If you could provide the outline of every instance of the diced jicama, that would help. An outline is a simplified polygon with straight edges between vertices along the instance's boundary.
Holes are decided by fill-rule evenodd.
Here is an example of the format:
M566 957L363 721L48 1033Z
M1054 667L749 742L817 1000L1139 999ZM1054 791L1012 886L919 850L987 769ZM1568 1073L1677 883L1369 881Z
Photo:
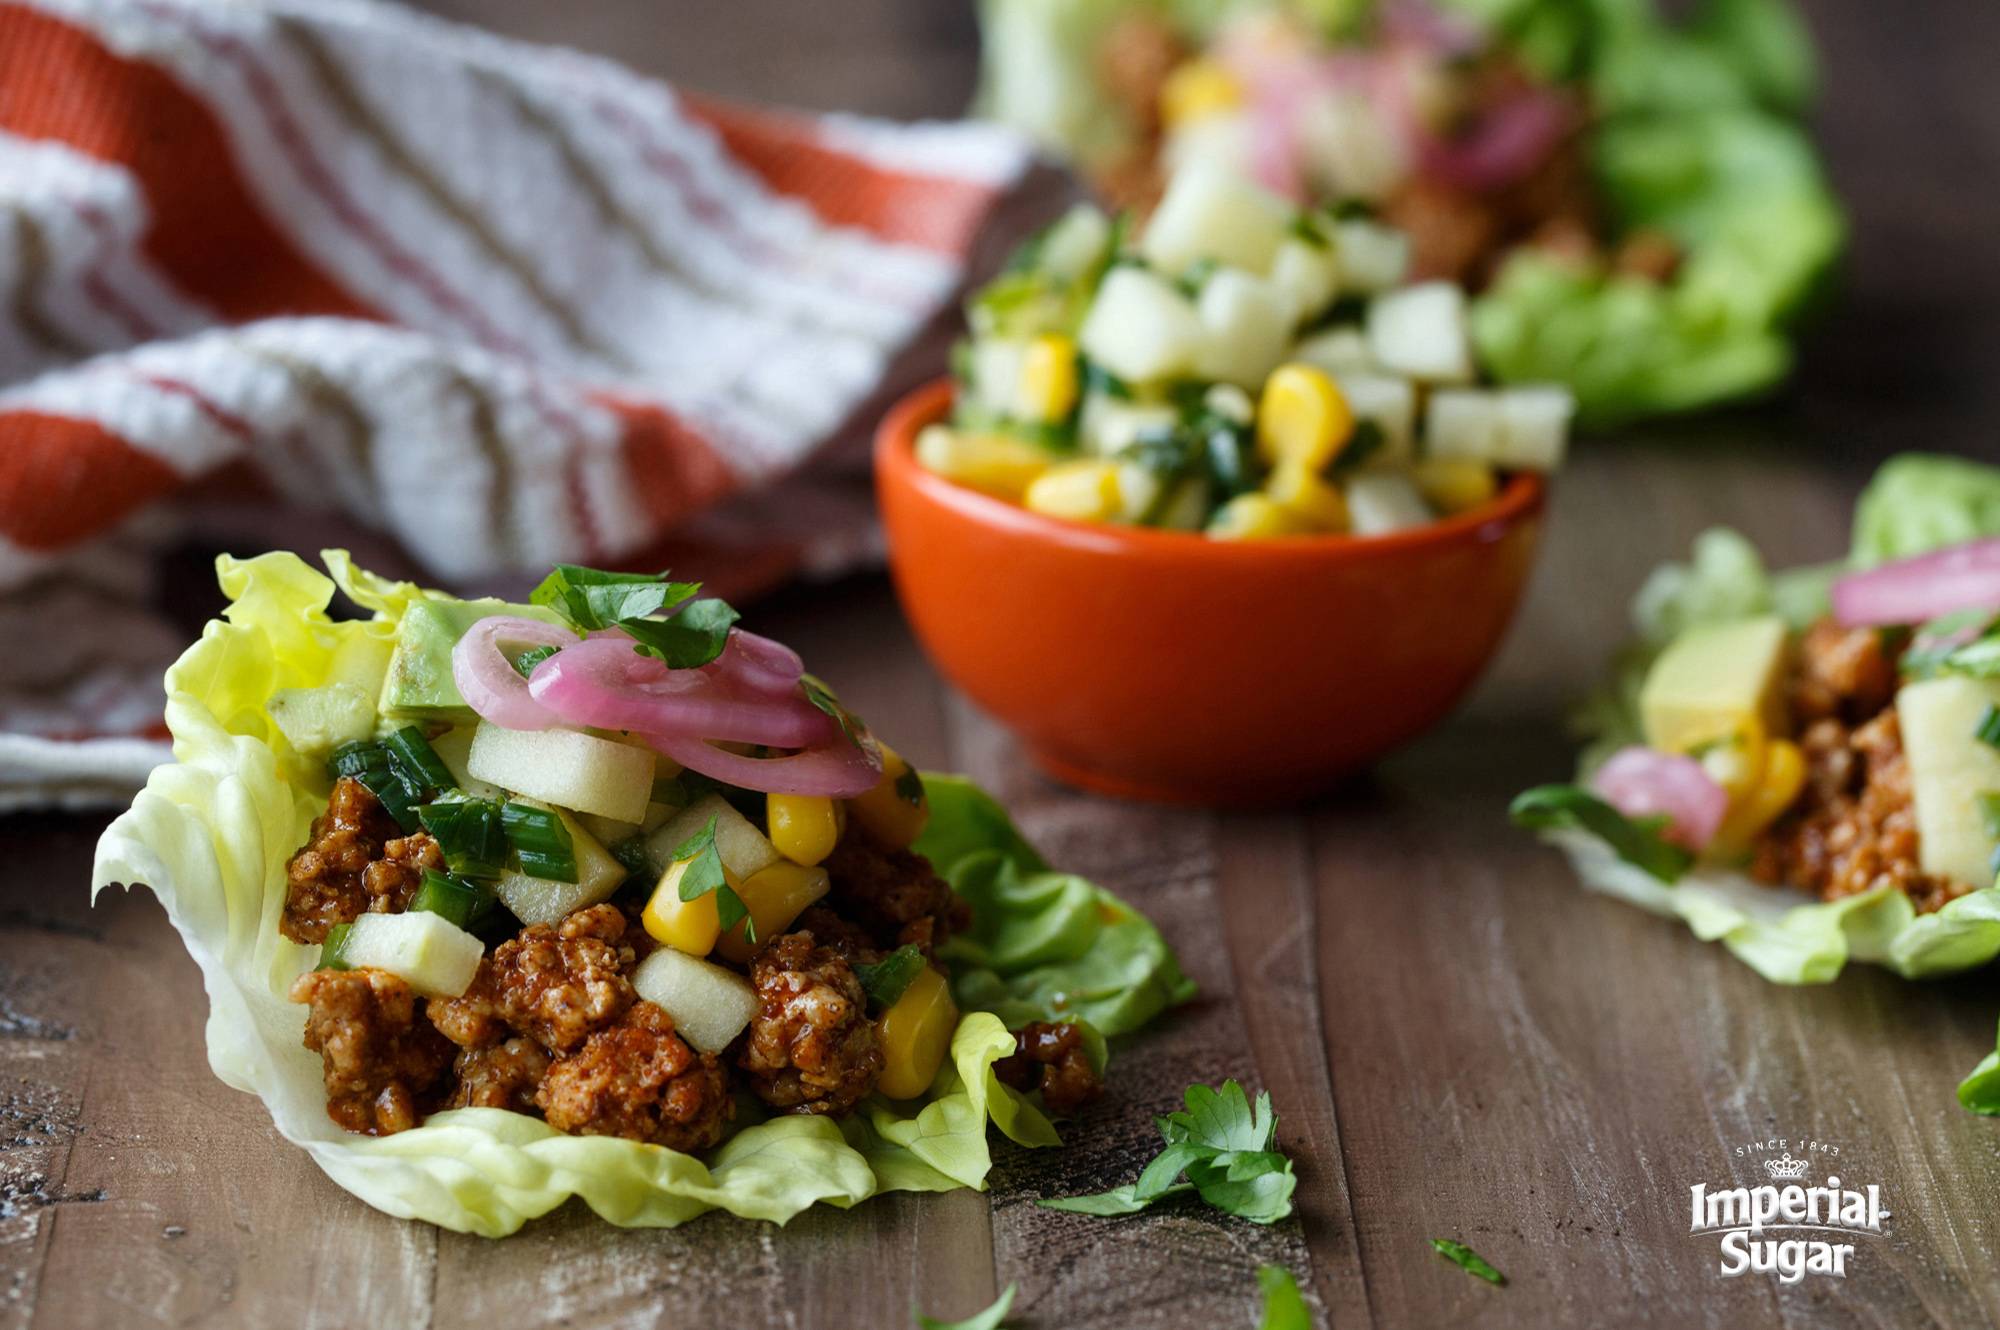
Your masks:
M971 342L970 395L974 404L988 412L1004 418L1020 418L1022 370L1028 354L1029 339L994 336L982 336Z
M671 863L676 849L704 829L711 818L715 820L715 845L725 870L739 879L748 879L783 857L769 839L722 797L711 793L671 817L648 837L648 853L657 863Z
M1477 389L1441 389L1430 395L1425 424L1426 454L1432 458L1495 462L1500 450L1502 423L1498 394L1490 391Z
M640 998L661 1007L672 1019L679 1034L697 1051L717 1054L733 1042L754 1017L761 1003L751 983L732 970L666 946L649 955L633 972L632 983Z
M640 822L650 799L656 766L648 749L571 730L517 731L482 722L473 738L466 767L472 777L562 808L629 822Z
M1370 353L1386 370L1430 383L1465 383L1473 380L1474 370L1467 330L1464 291L1453 283L1439 281L1425 283L1382 294L1369 305L1366 323Z
M1434 520L1434 515L1412 482L1404 474L1393 472L1360 474L1348 483L1346 494L1351 529L1355 535L1377 535L1424 525Z
M395 914L365 913L351 923L340 955L347 968L374 968L396 975L424 996L449 998L462 995L472 982L485 949L478 938L429 910Z
M1350 292L1371 295L1391 290L1404 282L1409 267L1409 241L1402 232L1364 220L1354 219L1336 223L1335 238L1342 285Z
M1978 736L1993 707L2000 706L2000 681L1949 675L1904 686L1897 695L1896 708L1911 779L1918 833L1920 864L1925 872L1958 880L1978 889L1994 885L1993 858L1997 843L1981 809L1981 796L2000 793L2000 751Z
M1383 445L1363 464L1369 466L1406 465L1412 460L1416 409L1415 390L1410 381L1379 373L1351 372L1335 373L1335 379L1356 421L1372 423L1382 433Z
M1286 359L1314 365L1338 377L1350 373L1380 373L1379 368L1369 350L1366 335L1359 327L1344 326L1331 328L1302 339L1293 346Z
M632 836L646 834L655 830L678 811L678 806L655 801L649 803L645 817L636 823L605 818L594 814L577 814L576 821L600 843L608 847Z
M1273 259L1268 278L1272 285L1291 301L1294 323L1316 316L1331 304L1339 291L1340 271L1336 252L1331 243L1315 244L1295 236L1288 236L1280 244Z
M1129 266L1114 267L1102 283L1079 333L1079 345L1091 359L1119 378L1137 383L1183 374L1191 371L1204 343L1205 329L1193 306L1173 284L1149 271Z
M1111 238L1111 221L1101 210L1089 204L1078 204L1047 229L1035 253L1035 267L1059 278L1071 280L1082 275L1101 259Z
M1194 161L1174 174L1139 243L1142 254L1154 267L1166 272L1179 272L1204 258L1261 275L1267 272L1291 221L1291 205L1226 167L1209 161Z
M577 882L565 883L530 876L517 870L507 871L494 886L499 900L524 923L554 923L573 911L608 900L629 873L599 842L562 808L552 809L570 835L577 869Z
M281 689L273 693L267 705L269 715L292 748L304 757L321 757L342 744L371 737L376 726L375 692L347 682L332 682L315 688Z
M1170 405L1129 402L1100 393L1086 394L1079 422L1079 432L1084 451L1104 455L1117 453L1129 446L1143 433L1154 430L1171 430L1177 423L1177 413Z
M1294 316L1291 304L1268 282L1231 267L1216 271L1203 286L1196 309L1204 330L1204 342L1196 367L1200 376L1247 387L1257 385L1279 364L1289 339Z

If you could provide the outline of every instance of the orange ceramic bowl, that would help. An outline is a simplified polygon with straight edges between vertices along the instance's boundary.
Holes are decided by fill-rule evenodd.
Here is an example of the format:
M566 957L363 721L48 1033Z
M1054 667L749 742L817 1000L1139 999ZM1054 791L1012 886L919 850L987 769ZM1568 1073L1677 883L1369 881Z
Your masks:
M917 464L914 436L949 411L952 385L940 381L905 398L882 423L876 443L876 478L896 589L919 640L948 679L1022 738L1038 765L1062 780L1102 792L1172 802L1237 805L1292 802L1324 789L1436 724L1469 688L1499 644L1528 581L1540 533L1545 486L1535 475L1518 475L1486 506L1422 528L1374 537L1315 536L1232 543L1161 530L1087 524L1042 516L944 479Z

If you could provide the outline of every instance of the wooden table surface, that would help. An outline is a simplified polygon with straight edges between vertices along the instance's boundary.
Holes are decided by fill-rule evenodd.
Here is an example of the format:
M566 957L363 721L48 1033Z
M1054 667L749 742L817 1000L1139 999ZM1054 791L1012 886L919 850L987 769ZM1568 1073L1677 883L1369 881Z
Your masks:
M1812 4L1828 67L1824 140L1858 226L1841 317L1815 338L1797 391L1771 407L1585 447L1562 483L1534 593L1493 671L1458 717L1338 798L1289 812L1226 816L1118 804L1057 789L1026 770L1010 740L937 681L877 577L784 594L754 612L754 626L792 642L912 758L989 781L1056 862L1096 877L1151 912L1177 946L1203 996L1119 1052L1109 1098L1069 1129L1066 1150L1029 1152L999 1144L989 1192L887 1197L775 1228L712 1215L674 1232L615 1230L574 1205L499 1243L381 1217L339 1191L272 1131L260 1103L222 1087L205 1066L199 976L150 896L83 901L96 817L0 819L0 1327L654 1325L695 1317L756 1326L906 1326L910 1308L963 1316L1018 1281L1020 1319L1041 1326L1253 1326L1259 1262L1291 1266L1334 1324L1984 1325L2000 1317L2000 1127L1955 1107L1955 1080L1992 1046L2000 992L1990 972L1922 987L1860 969L1823 988L1781 990L1678 927L1578 890L1562 862L1505 824L1508 796L1569 769L1560 717L1621 635L1626 599L1646 570L1718 521L1750 531L1777 561L1821 560L1843 549L1848 505L1876 459L1901 447L2000 453L2000 108L1990 84L2000 13L1992 4ZM973 59L970 16L937 0L564 5L455 0L437 6L520 33L586 45L715 91L898 114L949 114L962 103ZM1271 1091L1300 1174L1298 1218L1269 1230L1180 1207L1116 1221L1055 1214L1032 1202L1129 1180L1182 1086L1231 1075ZM1838 1143L1843 1177L1880 1184L1894 1219L1843 1280L1718 1279L1716 1242L1686 1235L1687 1187L1754 1182L1740 1146L1777 1137ZM1465 1239L1510 1276L1489 1288L1430 1254L1433 1235Z

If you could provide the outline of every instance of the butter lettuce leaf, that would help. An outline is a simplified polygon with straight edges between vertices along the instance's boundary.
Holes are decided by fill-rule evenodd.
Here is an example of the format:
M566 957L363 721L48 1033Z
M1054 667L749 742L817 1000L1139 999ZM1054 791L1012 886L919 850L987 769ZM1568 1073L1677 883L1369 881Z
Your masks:
M1857 566L1870 566L2000 534L2000 467L1945 455L1905 453L1883 464L1858 502L1854 520L1852 559Z
M795 1115L746 1120L720 1147L699 1157L617 1138L565 1136L530 1116L476 1107L435 1114L414 1130L376 1139L345 1134L327 1118L319 1057L301 1046L306 1009L285 1000L292 979L315 964L317 949L291 943L278 932L288 862L326 798L324 766L293 753L266 709L273 691L322 685L358 643L388 642L408 605L439 593L370 576L334 550L324 555L332 580L289 553L217 561L229 608L169 670L166 682L175 761L161 766L98 843L92 891L143 884L157 896L203 974L211 1005L205 1035L210 1066L226 1084L261 1098L281 1134L308 1151L333 1181L384 1212L488 1236L504 1236L575 1195L613 1224L672 1227L714 1209L781 1224L817 1203L845 1208L884 1191L982 1187L990 1167L988 1124L1022 1145L1057 1145L1057 1131L1033 1101L1000 1082L992 1067L1015 1047L1009 1028L1024 1013L1104 1014L1113 1029L1126 1030L1158 1013L1185 982L1158 931L1123 904L1101 898L1106 923L1087 941L1061 913L1063 899L995 894L994 936L1064 938L1038 951L1008 951L992 1005L966 1000L999 973L980 964L959 978L963 1013L944 1068L921 1100L873 1100L843 1122ZM932 843L961 861L1000 857L1040 874L1046 867L990 798L957 777L927 778L939 807ZM373 617L336 621L326 612L337 585ZM1067 984L1100 996L1068 1013L1050 996ZM1089 1045L1101 1060L1103 1043L1093 1030Z
M1961 1084L1957 1093L1961 1104L1970 1111L1987 1116L2000 1116L2000 1048L1995 1053L1989 1054Z

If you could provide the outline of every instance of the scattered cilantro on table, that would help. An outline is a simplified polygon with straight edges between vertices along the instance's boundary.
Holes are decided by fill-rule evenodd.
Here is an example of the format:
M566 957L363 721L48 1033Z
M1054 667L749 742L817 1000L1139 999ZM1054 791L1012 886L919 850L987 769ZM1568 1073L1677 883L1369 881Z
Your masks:
M1263 1311L1258 1330L1311 1330L1311 1318L1295 1278L1285 1267L1265 1264L1258 1267L1257 1276L1264 1300Z
M1507 1282L1504 1275L1465 1244L1449 1239L1433 1238L1429 1240L1434 1250L1446 1259L1459 1266L1473 1276L1497 1286L1504 1286Z
M993 1303L983 1310L964 1320L947 1322L916 1313L915 1319L920 1330L1000 1330L1002 1321L1009 1311L1017 1293L1017 1285L1010 1283Z

